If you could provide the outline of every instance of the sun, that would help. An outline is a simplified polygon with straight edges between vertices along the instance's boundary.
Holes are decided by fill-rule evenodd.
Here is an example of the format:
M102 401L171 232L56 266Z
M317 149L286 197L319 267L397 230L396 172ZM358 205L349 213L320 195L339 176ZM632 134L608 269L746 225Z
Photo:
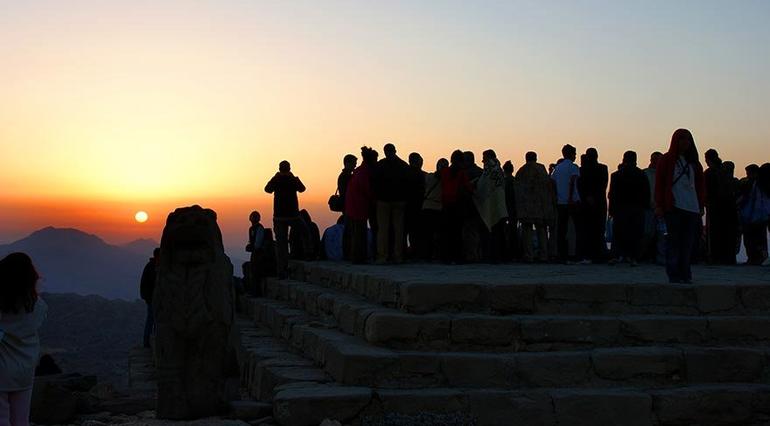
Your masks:
M137 222L142 223L146 222L147 221L149 217L147 213L144 211L137 211L134 217Z

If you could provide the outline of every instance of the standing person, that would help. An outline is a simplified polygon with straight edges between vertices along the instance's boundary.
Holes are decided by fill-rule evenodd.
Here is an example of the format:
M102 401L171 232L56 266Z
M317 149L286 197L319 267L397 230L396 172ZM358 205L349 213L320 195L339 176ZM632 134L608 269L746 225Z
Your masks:
M289 253L288 240L289 228L302 228L301 235L307 236L308 232L299 214L297 193L305 192L306 188L299 177L292 175L290 163L284 160L279 163L279 170L267 184L264 191L274 195L274 229L277 246L276 259L278 279L286 279L288 275L288 257Z
M154 330L154 318L152 306L152 302L157 275L157 267L159 263L160 248L154 248L152 256L144 268L141 276L140 285L140 295L147 305L147 311L143 339L143 344L145 348L150 348L150 342L151 336Z
M770 228L770 163L763 163L759 170L757 181L761 194L765 202L762 211L764 215L764 227L763 232L765 236ZM770 256L768 256L768 249L766 241L763 248L764 260L761 266L770 266Z
M568 256L569 250L567 235L570 221L575 225L577 224L577 210L580 200L580 196L577 189L577 183L580 173L578 166L574 163L577 154L574 146L567 144L562 149L563 158L556 166L551 176L555 186L557 205L557 221L556 226L558 258L560 262L566 263L570 260Z
M29 421L34 373L40 353L40 342L38 332L47 315L47 305L39 296L36 288L39 277L28 255L21 253L13 253L0 260L0 425L29 426Z
M247 292L254 296L260 296L261 290L261 280L265 275L264 266L265 252L264 248L265 238L265 229L261 223L261 217L260 213L256 211L252 211L249 216L250 223L250 227L248 231L248 243L245 250L250 253L249 267L250 281L248 284Z
M368 253L367 222L371 217L375 201L371 183L372 177L377 161L377 152L367 147L361 147L362 164L354 170L348 188L345 207L345 214L351 226L351 239L350 260L355 264L361 264L366 262Z
M649 205L650 191L648 182L645 173L637 167L637 154L633 151L624 152L622 167L612 174L609 195L609 213L613 220L613 233L614 237L613 250L617 256L611 263L626 260L635 267L641 251L640 241L644 231L644 212Z
M442 158L437 161L435 172L425 175L425 191L422 204L421 217L420 221L424 229L424 243L422 248L422 252L417 254L425 261L431 261L439 255L440 239L440 229L442 205L441 176L442 170L450 166L447 159Z
M767 242L766 223L762 209L763 194L758 183L758 179L760 168L757 164L751 164L745 168L746 177L740 180L740 195L738 201L743 238L743 242L747 256L747 264L752 265L761 265L767 256Z
M422 206L425 190L426 173L422 170L423 164L423 159L419 153L414 152L409 154L408 158L409 170L409 183L407 189L409 193L406 206L405 221L406 236L408 237L409 247L409 253L412 258L417 258L418 254L424 251L423 246L425 242L424 224L420 222Z
M465 261L472 262L477 262L485 258L488 253L486 253L488 238L488 231L481 218L478 210L472 199L469 199L466 213L463 222L462 230L463 250ZM463 166L470 184L474 187L483 173L483 168L479 167L475 162L475 154L471 151L463 151L464 164Z
M476 189L473 195L474 203L484 226L487 237L483 240L485 244L486 260L492 263L498 263L504 260L505 246L505 221L508 215L507 211L504 173L494 151L490 149L483 152L483 172L477 181Z
M582 258L597 263L605 261L607 256L607 248L605 237L607 218L607 202L608 170L607 166L598 162L598 151L594 148L588 148L580 168L580 176L578 180L578 189L580 193L580 222L578 239L580 246L579 252Z
M522 242L523 258L525 262L532 262L536 255L537 260L545 263L548 259L548 244L546 230L546 225L554 218L553 193L553 187L544 165L537 162L537 153L528 151L525 156L526 163L520 168L516 174L517 189L516 194L517 215L522 229ZM537 255L534 251L533 227L537 241Z
M455 150L450 157L450 165L441 171L442 223L442 250L441 257L443 262L460 264L464 262L462 233L465 219L468 215L468 211L472 208L471 196L473 191L464 167L465 159L461 150Z
M353 172L356 167L358 159L355 155L348 154L343 157L343 168L337 179L337 192L339 196L339 205L343 214L342 224L344 228L343 233L342 245L343 249L343 254L346 259L349 255L351 234L352 230L350 226L346 226L347 222L344 217L345 195L346 197L347 188Z
M697 149L691 132L686 129L678 129L673 133L669 150L659 161L656 173L655 199L656 203L656 215L665 219L667 229L666 266L668 278L671 283L692 283L691 261L695 247L699 237L698 233L705 199L705 184L702 167L698 159Z
M385 157L378 162L373 176L374 193L377 200L377 214L378 227L376 264L386 264L389 258L395 263L403 262L405 240L404 223L406 203L409 195L408 186L409 182L409 169L407 163L397 156L396 148L393 144L389 143L383 147Z
M704 158L708 167L704 172L706 192L706 211L708 259L709 263L732 265L736 263L735 243L737 232L737 221L736 198L732 177L728 173L717 151L709 148L704 154Z
M655 214L655 199L654 195L656 168L659 161L663 154L657 151L651 154L649 165L644 171L647 178L650 191L649 207L645 211L645 231L642 242L642 254L646 259L650 259L660 265L665 265L665 236L662 231L662 227L657 223L663 219L658 219Z
M505 182L505 194L507 213L508 216L506 224L506 260L515 260L519 255L520 249L516 203L516 180L514 174L514 166L510 160L503 163L503 170Z

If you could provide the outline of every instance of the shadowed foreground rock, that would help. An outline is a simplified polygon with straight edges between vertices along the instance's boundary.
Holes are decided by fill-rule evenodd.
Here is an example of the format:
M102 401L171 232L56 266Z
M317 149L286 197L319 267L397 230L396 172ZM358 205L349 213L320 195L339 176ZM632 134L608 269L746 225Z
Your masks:
M234 325L234 294L232 284L232 264L224 252L221 234L214 211L196 206L178 209L169 215L162 237L158 278L153 300L157 334L155 352L158 374L158 394L157 417L168 419L188 419L205 417L221 413L227 409L227 378L238 375L234 354L236 332Z

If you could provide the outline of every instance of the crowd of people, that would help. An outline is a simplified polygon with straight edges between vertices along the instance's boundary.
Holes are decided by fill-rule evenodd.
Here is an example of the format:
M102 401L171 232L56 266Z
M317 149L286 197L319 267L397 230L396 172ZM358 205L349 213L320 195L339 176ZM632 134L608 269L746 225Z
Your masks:
M434 172L423 171L423 157L414 151L403 161L392 143L384 145L382 159L372 147L361 147L361 165L354 154L345 155L335 194L329 199L330 210L341 213L338 223L325 231L323 240L307 212L299 210L297 194L306 190L300 179L292 174L289 162L282 161L277 172L264 189L274 195L275 254L278 277L286 277L288 257L311 259L322 257L356 263L394 264L410 261L455 263L554 262L573 264L654 262L665 266L670 283L691 283L690 265L697 260L713 264L733 265L742 239L750 265L768 264L767 235L770 212L770 164L747 166L745 178L735 178L735 164L721 159L714 148L704 152L705 170L690 130L680 129L674 132L668 151L651 153L647 168L639 168L637 152L627 150L614 172L600 162L598 150L589 147L578 159L577 149L569 144L562 147L562 158L546 167L535 152L526 152L524 164L515 171L512 161L502 162L491 148L483 152L480 166L473 152L457 150L437 161ZM252 268L251 274L265 274L264 261L261 272Z

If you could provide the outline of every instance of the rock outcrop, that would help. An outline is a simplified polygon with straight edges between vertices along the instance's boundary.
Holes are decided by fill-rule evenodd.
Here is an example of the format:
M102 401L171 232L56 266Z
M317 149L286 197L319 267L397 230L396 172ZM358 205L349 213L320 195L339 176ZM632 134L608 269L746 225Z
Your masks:
M177 209L169 215L162 235L160 261L153 305L156 323L155 355L158 375L157 418L186 419L201 418L218 414L227 410L228 378L239 376L234 350L237 338L235 326L235 302L232 282L233 266L224 252L221 233L216 221L216 212L196 206Z

